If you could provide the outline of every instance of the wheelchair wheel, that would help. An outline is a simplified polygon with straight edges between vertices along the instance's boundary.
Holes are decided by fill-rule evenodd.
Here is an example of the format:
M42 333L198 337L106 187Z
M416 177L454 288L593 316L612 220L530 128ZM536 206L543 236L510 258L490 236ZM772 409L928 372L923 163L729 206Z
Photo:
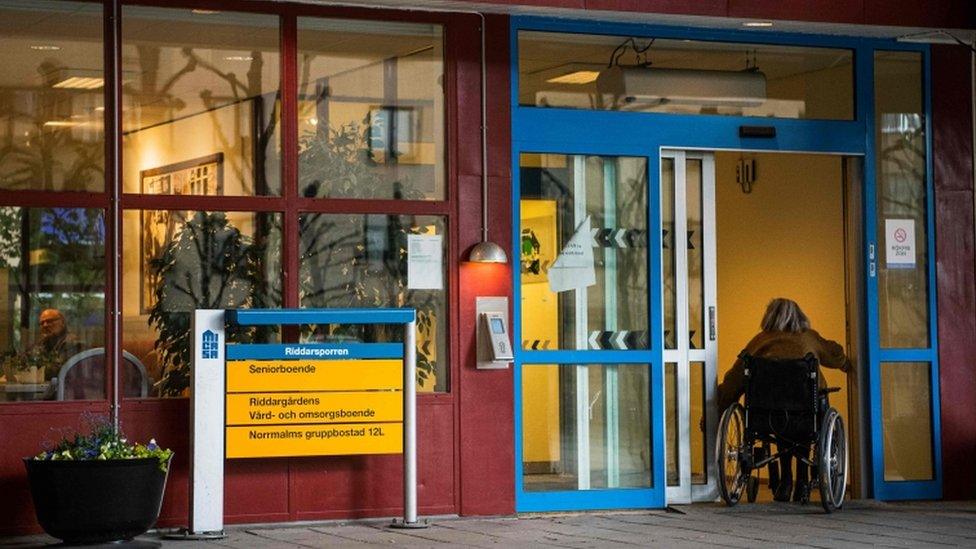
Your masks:
M729 506L737 505L750 476L750 472L743 470L743 453L750 450L745 447L744 433L745 429L743 407L738 403L734 403L723 413L719 426L718 440L716 446L716 460L720 494L724 502Z
M829 408L822 421L817 448L819 475L819 488L822 505L827 513L840 509L844 503L849 465L846 432L843 420L835 408Z

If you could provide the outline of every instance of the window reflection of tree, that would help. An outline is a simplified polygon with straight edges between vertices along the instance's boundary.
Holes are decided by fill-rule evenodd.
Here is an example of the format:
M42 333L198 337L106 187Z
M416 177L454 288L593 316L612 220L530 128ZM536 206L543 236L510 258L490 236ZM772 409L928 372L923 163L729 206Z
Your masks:
M162 63L168 47L142 43L136 47L139 70L141 75L139 89L131 89L127 86L126 91L142 109L160 109L168 119L158 121L168 123L197 114L206 113L214 130L212 134L219 142L218 150L231 151L240 145L230 139L240 135L242 121L238 119L233 132L221 131L219 108L251 101L251 108L244 111L249 118L253 129L253 195L278 194L278 189L271 189L266 166L268 154L274 154L276 133L279 118L280 90L273 94L265 94L263 76L265 61L263 52L255 49L239 58L250 61L243 77L233 70L224 70L205 59L197 50L210 53L215 46L185 47L179 50L183 65L168 75L163 74ZM181 97L177 91L180 84L196 89L193 79L200 79L202 75L211 75L217 78L205 80L218 85L198 90L197 97ZM251 194L248 188L247 167L240 164L248 157L240 155L226 155L232 168L237 171L237 178L244 186L244 194ZM199 112L182 113L193 100L200 100ZM168 76L162 83L156 83L160 76Z
M912 219L915 224L915 268L897 269L888 268L883 261L879 273L879 293L882 330L882 347L928 347L927 251L926 210L926 174L924 125L922 116L916 113L884 113L881 117L878 185L879 191L880 211L878 232L885 236L885 219Z
M303 307L355 308L412 307L418 311L418 331L417 378L419 387L430 388L429 377L436 377L436 390L447 390L447 381L443 358L447 349L445 295L444 291L408 289L407 275L407 235L424 233L426 225L434 225L436 234L444 235L445 228L439 218L429 218L421 223L415 216L309 213L300 218L300 294ZM299 189L306 198L354 197L376 199L386 198L391 183L369 163L365 124L351 124L307 133L302 136L299 149ZM305 333L306 337L320 337L331 340L349 338L364 341L398 341L402 336L400 327L375 325L315 327L316 333ZM393 198L419 200L425 195L409 180L393 181ZM424 347L425 340L433 343L434 349Z
M436 390L447 390L446 369L438 367L436 356L443 357L446 350L446 319L445 296L444 291L409 289L407 277L407 239L409 234L427 234L426 225L433 225L435 234L445 234L443 222L436 218L418 220L412 216L345 214L313 214L304 215L300 221L301 246L300 253L301 261L300 292L302 306L310 308L365 308L408 307L417 308L418 324L417 382L420 387L431 389L428 379L436 376ZM398 326L376 325L314 326L304 337L318 340L333 341L349 340L370 342L399 341L402 337L402 328Z
M156 385L157 394L166 397L184 396L189 386L192 342L191 314L194 309L273 308L281 306L280 276L269 269L268 265L280 265L280 242L274 242L275 236L280 234L280 221L275 216L259 214L254 236L245 234L222 212L193 212L185 221L159 256L149 261L153 276L161 282L155 287L155 300L149 311L148 323L159 333L154 347L160 356L162 374ZM230 343L267 343L276 337L277 327L229 327L226 336Z
M48 81L39 87L5 87L0 90L0 112L3 116L3 129L0 134L0 188L11 190L21 189L40 190L100 191L104 177L104 139L98 117L102 114L94 109L100 102L100 91L82 90L51 87L58 82L50 79L61 74L63 67L55 66L54 61L46 61L37 66L36 73L48 75Z
M71 208L48 208L40 209L4 207L0 209L0 267L10 275L8 286L15 299L9 299L11 310L5 311L14 318L19 329L5 336L9 349L25 347L30 344L31 323L35 322L40 311L47 308L57 308L65 314L70 329L91 346L102 343L105 286L104 253L105 224L102 211Z

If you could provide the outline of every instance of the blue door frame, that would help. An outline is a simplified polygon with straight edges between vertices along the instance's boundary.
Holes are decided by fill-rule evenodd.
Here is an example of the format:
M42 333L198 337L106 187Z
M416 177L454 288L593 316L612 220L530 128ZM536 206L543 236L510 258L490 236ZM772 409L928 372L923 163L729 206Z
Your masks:
M665 501L664 418L662 308L661 240L660 225L660 153L663 148L817 153L863 156L863 165L864 305L869 392L867 406L869 439L862 443L862 452L869 452L869 472L861 473L873 497L884 500L941 498L942 490L941 443L937 334L930 111L929 47L922 45L901 44L896 41L842 37L712 30L513 16L511 23L511 67L513 198L513 250L520 250L520 153L542 153L645 157L648 165L648 263L649 273L650 349L642 351L530 351L515 345L515 473L516 511L529 511L664 507ZM735 42L845 48L854 51L855 75L855 119L850 121L803 120L709 115L687 115L525 107L518 105L518 32L522 30L705 40ZM554 492L526 492L522 485L522 366L536 364L630 364L650 365L652 487L644 489L618 489ZM881 253L878 247L873 80L875 51L919 51L923 56L925 73L926 174L930 347L925 349L884 349L880 348L878 310L878 283L870 264ZM882 442L880 364L891 361L914 361L931 363L933 454L936 478L920 482L885 482ZM739 125L775 126L775 139L739 138ZM519 269L513 269L515 339L519 342L522 331Z

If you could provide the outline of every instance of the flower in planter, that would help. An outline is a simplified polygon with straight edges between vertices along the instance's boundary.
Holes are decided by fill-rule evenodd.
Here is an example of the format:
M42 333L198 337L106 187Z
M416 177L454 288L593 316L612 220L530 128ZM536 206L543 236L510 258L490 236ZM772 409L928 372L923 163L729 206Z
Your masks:
M41 452L34 457L35 460L102 460L125 459L154 458L158 460L162 471L167 471L170 459L173 454L172 450L161 448L153 438L148 444L130 443L123 433L104 418L94 418L87 421L90 426L90 434L75 433L73 437L65 435L53 448Z

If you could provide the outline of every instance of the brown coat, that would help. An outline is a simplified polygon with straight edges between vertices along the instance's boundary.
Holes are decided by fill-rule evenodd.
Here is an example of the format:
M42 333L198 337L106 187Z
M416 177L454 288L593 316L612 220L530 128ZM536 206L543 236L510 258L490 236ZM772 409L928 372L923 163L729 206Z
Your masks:
M758 334L748 343L743 352L751 356L775 359L791 359L802 358L808 353L812 353L823 367L839 369L845 372L849 371L850 365L842 346L834 341L825 339L812 328L802 332L789 332L763 331ZM744 361L740 357L725 376L718 389L718 401L720 413L737 400L744 393L745 369Z

